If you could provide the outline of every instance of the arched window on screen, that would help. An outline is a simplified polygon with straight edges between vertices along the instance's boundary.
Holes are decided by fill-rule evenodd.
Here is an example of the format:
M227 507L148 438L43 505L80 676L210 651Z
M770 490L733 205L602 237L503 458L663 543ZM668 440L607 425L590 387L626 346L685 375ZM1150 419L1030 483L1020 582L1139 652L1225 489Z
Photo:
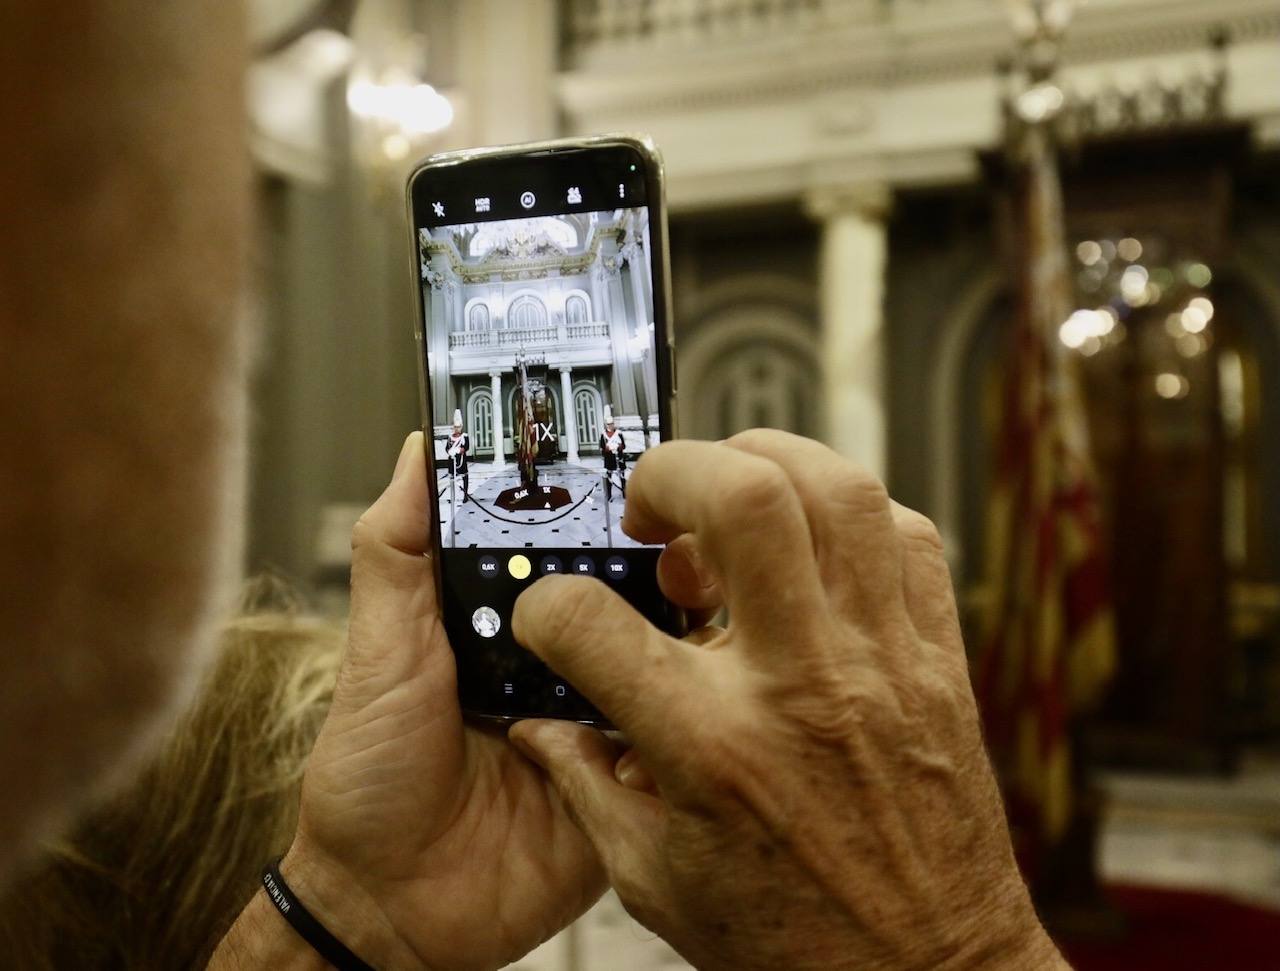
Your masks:
M488 305L481 300L471 305L467 313L467 330L472 331L488 331L491 326L491 315Z
M586 299L580 294L572 294L566 299L565 310L565 318L567 324L584 324L589 322L589 312Z
M522 294L514 299L507 310L507 327L518 329L532 329L545 327L547 323L547 311L545 305L540 299L530 294Z

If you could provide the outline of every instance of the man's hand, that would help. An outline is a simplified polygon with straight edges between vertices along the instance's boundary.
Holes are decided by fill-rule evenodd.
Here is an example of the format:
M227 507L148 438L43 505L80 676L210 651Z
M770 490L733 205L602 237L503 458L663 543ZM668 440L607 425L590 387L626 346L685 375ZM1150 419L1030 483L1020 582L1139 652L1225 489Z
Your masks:
M430 547L430 524L423 436L416 432L406 443L390 486L358 523L353 536L352 601L349 639L331 709L305 770L297 836L280 869L299 898L341 940L375 968L492 969L519 958L583 912L604 890L603 874L592 847L568 817L546 776L511 748L502 734L464 728L457 699L454 661L441 624ZM248 942L239 951L256 953Z
M623 529L639 542L672 544L687 554L659 571L666 593L688 607L707 608L707 590L719 590L731 614L729 629L703 628L682 642L663 635L599 580L574 577L543 578L520 597L514 619L516 637L582 690L630 737L640 761L612 766L605 738L578 725L530 720L512 727L510 738L545 768L600 853L612 882L629 911L701 969L1065 967L1039 924L1015 865L997 788L984 751L948 574L937 533L925 518L891 503L881 483L818 444L777 432L750 432L722 444L671 442L643 454L630 479Z

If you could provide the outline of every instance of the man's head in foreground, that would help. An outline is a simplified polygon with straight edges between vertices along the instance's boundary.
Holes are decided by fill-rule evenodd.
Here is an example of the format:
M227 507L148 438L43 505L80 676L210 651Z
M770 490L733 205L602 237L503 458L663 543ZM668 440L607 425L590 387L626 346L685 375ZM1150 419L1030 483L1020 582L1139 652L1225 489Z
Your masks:
M19 5L4 15L0 35L0 88L22 95L0 99L0 129L16 135L0 155L0 346L0 453L5 455L0 493L0 775L0 875L149 740L189 687L213 620L226 609L237 562L244 445L245 350L235 312L246 227L246 163L241 84L243 33L237 4L113 2Z

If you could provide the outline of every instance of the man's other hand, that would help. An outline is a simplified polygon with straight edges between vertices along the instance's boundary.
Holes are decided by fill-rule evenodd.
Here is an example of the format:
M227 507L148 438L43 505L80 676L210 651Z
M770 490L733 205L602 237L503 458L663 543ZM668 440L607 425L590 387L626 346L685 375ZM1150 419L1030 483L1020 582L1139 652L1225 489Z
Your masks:
M891 503L881 482L818 444L779 432L755 431L719 444L676 441L644 453L630 479L623 529L640 542L672 544L659 575L669 597L705 612L709 590L724 598L731 620L728 629L702 628L682 641L661 634L605 585L588 577L545 577L521 596L514 617L515 636L592 699L632 740L637 758L612 767L607 739L582 726L546 721L522 721L509 732L513 741L545 768L597 850L628 911L701 968L1029 968L1064 966L1036 917L1015 864L1000 799L983 746L949 576L936 530L924 517Z
M358 523L353 536L352 597L349 640L330 711L304 773L298 835L280 869L301 900L350 948L378 968L492 969L521 957L586 909L605 888L603 873L591 845L573 823L545 775L511 748L502 734L464 727L458 701L454 661L442 626L431 556L429 498L423 436L416 432L407 440L390 486ZM613 771L611 754L601 772Z

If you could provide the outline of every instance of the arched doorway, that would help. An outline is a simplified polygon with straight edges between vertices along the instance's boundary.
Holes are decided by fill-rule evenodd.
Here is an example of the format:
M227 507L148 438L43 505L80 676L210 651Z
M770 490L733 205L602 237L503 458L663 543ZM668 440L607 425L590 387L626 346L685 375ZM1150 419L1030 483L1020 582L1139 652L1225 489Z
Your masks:
M1280 709L1269 686L1280 681L1280 439L1261 430L1280 426L1280 292L1266 293L1267 276L1249 272L1246 253L1202 273L1200 260L1162 248L1154 236L1144 239L1149 278L1157 275L1169 294L1138 296L1101 342L1072 348L1081 376L1093 456L1102 488L1119 648L1119 668L1099 721L1093 754L1107 764L1215 768L1247 739L1280 737ZM983 286L984 307L973 307L962 348L943 363L954 372L938 384L952 397L937 402L942 453L956 460L954 522L964 554L957 574L961 603L984 604L986 520L1012 306L1001 287ZM1106 293L1076 294L1085 307L1106 305Z
M580 452L598 452L598 441L602 431L603 408L600 392L593 385L579 384L575 389L573 395L573 410Z
M681 436L717 440L752 427L773 427L821 439L822 431L821 396L821 368L812 316L811 292L798 293L794 282L759 275L727 281L704 295L703 303L707 310L696 318L679 350L681 390L677 402Z
M491 392L487 390L478 390L471 395L467 404L467 429L472 441L472 448L475 455L492 455L494 450L493 433L493 405Z

